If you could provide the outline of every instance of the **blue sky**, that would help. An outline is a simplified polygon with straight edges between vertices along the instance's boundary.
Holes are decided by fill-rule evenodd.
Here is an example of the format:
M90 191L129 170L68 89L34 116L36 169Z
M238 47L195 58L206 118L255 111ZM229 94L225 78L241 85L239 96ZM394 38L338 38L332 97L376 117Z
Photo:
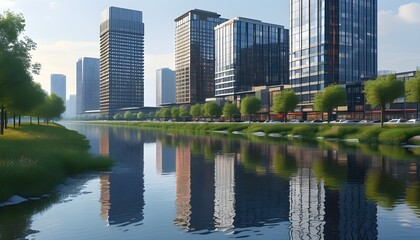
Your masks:
M44 89L49 91L49 75L53 73L67 74L67 95L75 93L75 64L78 58L87 56L99 57L99 15L107 6L116 6L135 9L143 11L145 26L145 106L155 106L155 70L164 67L174 68L174 19L188 10L196 8L217 12L226 18L232 18L238 16L257 19L267 22L279 24L289 27L289 0L260 0L256 1L244 0L0 0L0 13L9 8L13 11L23 13L27 21L26 34L38 43L38 48L33 54L33 59L42 64L41 75L35 76L35 80L41 83ZM405 71L414 70L416 66L420 66L420 0L379 0L379 69L387 69L399 71Z

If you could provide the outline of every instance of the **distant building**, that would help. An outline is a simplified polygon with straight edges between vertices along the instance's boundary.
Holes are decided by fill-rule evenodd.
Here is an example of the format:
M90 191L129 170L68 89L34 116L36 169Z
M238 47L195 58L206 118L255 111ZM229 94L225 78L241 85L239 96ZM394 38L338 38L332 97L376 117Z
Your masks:
M77 114L84 114L86 111L99 110L100 106L100 84L99 63L99 59L95 58L89 58L85 57L79 59L76 64L77 68L76 78L77 102Z
M234 101L237 93L249 91L256 86L271 86L289 83L289 31L282 26L262 22L258 20L236 17L215 27L216 42L215 47L215 96L227 98Z
M70 95L68 100L66 102L66 110L64 115L69 116L75 116L76 114L76 95Z
M114 7L110 7L101 13L100 36L100 110L102 115L110 117L119 109L144 107L144 24L142 20L142 12L138 11Z
M51 74L50 78L51 82L51 93L53 93L57 95L59 97L66 103L66 76L62 74Z
M168 68L164 68L156 71L156 105L159 106L168 104L172 104L176 103L175 90L176 92L176 76L175 71L172 70Z
M377 75L380 76L385 76L391 74L396 74L396 71L392 70L379 70Z
M292 87L299 97L301 111L319 115L312 118L321 118L319 113L312 113L315 95L320 92L326 87L333 84L339 84L347 89L347 112L357 113L353 117L357 118L363 116L364 96L362 92L362 81L376 78L378 61L377 56L378 13L377 0L373 0L368 2L339 0L335 1L314 1L292 0L290 8L290 37L291 41L290 48L290 77Z
M199 102L205 102L206 98L214 97L214 83L215 39L214 28L219 24L227 20L220 18L220 14L196 9L188 12L175 19L176 26L175 31L175 55L176 77L176 103L181 104L193 104Z

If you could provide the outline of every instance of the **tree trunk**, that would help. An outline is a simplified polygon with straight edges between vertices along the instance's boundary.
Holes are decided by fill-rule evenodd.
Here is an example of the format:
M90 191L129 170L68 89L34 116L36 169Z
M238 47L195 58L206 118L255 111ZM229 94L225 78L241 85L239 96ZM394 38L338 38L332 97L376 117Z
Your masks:
M419 108L420 102L417 102L417 106L416 113L417 113L416 118L420 118L419 115Z
M18 120L18 126L21 127L21 116L19 113Z
M385 126L384 125L384 123L385 115L384 117L385 106L380 106L381 110L381 127Z
M30 116L30 124L32 124L32 116Z
M3 135L4 133L4 105L2 104L0 108L0 135Z
M16 126L16 115L17 114L13 113L13 128L17 127Z
M40 124L40 117L38 115L37 120L39 126Z
M288 118L287 120L288 113L289 112L285 111L285 117L284 122L287 123L287 122Z
M3 128L8 129L8 118L7 111L4 111L5 125L5 127Z

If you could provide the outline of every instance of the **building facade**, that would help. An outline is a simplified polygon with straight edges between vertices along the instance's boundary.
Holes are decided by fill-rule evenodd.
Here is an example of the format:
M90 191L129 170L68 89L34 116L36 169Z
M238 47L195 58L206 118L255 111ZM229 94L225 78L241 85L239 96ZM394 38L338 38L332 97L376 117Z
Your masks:
M176 103L176 99L175 95L176 91L176 76L175 71L172 70L168 68L164 68L156 71L156 105L158 106L170 104L174 104Z
M142 20L142 12L134 10L113 7L109 7L101 14L100 35L100 110L102 115L110 117L119 109L138 107L144 107L144 24Z
M215 97L224 97L234 101L235 93L249 91L256 86L271 86L289 83L289 31L282 26L266 23L256 20L237 17L219 25L215 29Z
M62 74L51 74L50 78L51 84L51 93L53 93L59 97L66 103L66 76Z
M175 55L176 77L176 103L181 104L193 104L199 102L204 102L206 98L214 97L214 76L215 46L214 28L219 24L227 20L221 18L217 13L194 9L188 12L175 19L176 26L175 33Z
M76 73L77 109L77 114L83 114L87 111L92 111L100 109L100 78L99 63L99 59L95 58L89 58L85 57L79 59L76 64Z
M64 115L68 117L75 116L76 114L76 107L77 103L76 97L77 99L76 95L69 95L69 97L67 101L66 102L66 110L64 114Z
M364 80L375 79L377 72L377 0L370 1L324 0L291 0L291 18L290 73L291 85L300 98L300 106L302 111L312 111L315 94L332 84L339 84L347 88L348 102L348 111L363 111L364 99L361 82Z

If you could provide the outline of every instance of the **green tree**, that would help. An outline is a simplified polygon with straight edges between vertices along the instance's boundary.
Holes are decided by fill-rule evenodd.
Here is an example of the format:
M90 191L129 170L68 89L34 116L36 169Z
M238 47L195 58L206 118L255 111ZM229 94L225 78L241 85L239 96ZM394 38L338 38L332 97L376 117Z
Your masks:
M420 95L420 71L418 71L415 78L408 80L407 80L405 84L406 96L407 101L410 102L417 103L416 114L416 118L420 118L419 115Z
M222 110L220 106L214 101L211 101L206 103L203 108L205 114L203 115L210 117L212 122L214 117L217 117L221 115L222 114Z
M284 90L274 97L274 102L273 107L275 112L278 113L285 113L285 122L287 122L287 118L288 112L293 111L296 107L299 102L299 98L298 97L292 89L288 89Z
M7 108L12 104L14 109L19 108L18 104L16 102L23 91L27 91L29 89L24 86L29 86L28 83L32 82L32 78L31 74L38 74L40 67L39 63L32 64L32 57L30 52L36 48L36 44L29 38L23 35L25 27L25 21L22 14L16 14L10 11L7 11L0 15L0 96L0 134L4 134L5 119Z
M139 112L136 114L136 118L139 120L141 120L145 118L145 114L143 112Z
M229 117L229 121L231 122L231 119L233 115L236 115L240 113L239 109L237 107L234 103L230 102L226 102L224 105L223 110L223 115Z
M189 112L187 107L183 106L179 108L180 111L179 116L183 118L184 120L184 122L186 118L190 116Z
M324 88L323 92L321 92L315 95L315 99L314 104L315 111L327 112L328 114L328 123L331 121L332 111L339 106L343 106L347 104L347 96L346 89L343 88L338 85L331 85L325 88Z
M256 114L259 111L261 107L261 100L253 96L249 97L247 97L242 100L240 110L241 114L248 115L250 116L250 120L252 120L252 115Z
M125 117L120 113L118 113L114 115L113 118L113 119L117 120L121 120Z
M159 117L164 119L165 121L168 118L170 118L172 114L171 113L171 109L167 108L162 108L159 112Z
M172 107L171 110L171 117L174 118L175 118L175 121L176 119L177 121L180 116L180 111L179 107Z
M46 96L44 102L35 109L35 113L39 116L37 117L43 117L47 123L48 124L50 120L57 119L61 117L61 115L65 110L64 101L59 97L53 93L49 96ZM39 124L39 119L38 122Z
M124 119L129 120L133 118L133 113L132 115L131 111L126 111L124 114Z
M393 74L379 77L375 80L371 80L366 82L364 92L366 96L366 100L368 104L370 104L372 108L379 107L381 112L381 124L382 128L385 118L384 113L387 106L398 98L404 95L404 82L396 80L396 75Z
M202 105L197 103L198 104L196 104L192 106L191 105L190 112L191 116L197 120L198 117L201 116L202 112Z

